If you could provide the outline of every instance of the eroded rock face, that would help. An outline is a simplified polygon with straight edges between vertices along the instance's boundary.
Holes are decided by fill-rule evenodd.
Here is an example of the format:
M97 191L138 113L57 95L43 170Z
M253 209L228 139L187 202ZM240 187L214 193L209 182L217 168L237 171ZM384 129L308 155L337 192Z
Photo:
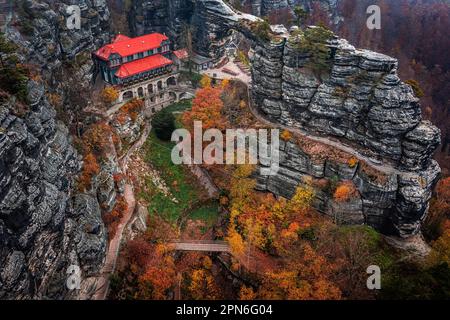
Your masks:
M115 204L115 195L107 183L113 181L112 174L109 180L95 181L96 189L88 194L79 193L74 183L82 167L81 158L73 148L68 128L57 119L57 114L46 98L49 92L60 94L66 115L59 115L71 122L67 114L78 112L66 93L66 88L88 88L93 77L93 66L89 53L109 40L109 12L105 0L51 1L24 0L21 10L16 10L13 17L28 25L28 32L9 24L5 32L8 39L18 46L17 57L20 62L33 65L44 83L29 82L29 106L24 106L11 97L0 103L0 278L0 298L20 299L39 298L78 298L79 291L69 291L66 284L68 267L73 264L81 268L82 287L86 278L96 275L102 266L107 245L107 235L101 216L100 204L106 206ZM66 10L69 5L78 5L81 11L81 28L69 30L66 25L68 14ZM68 69L68 64L72 63L73 67Z
M27 12L28 16L17 14L17 19L22 20L26 19L31 29L25 34L21 33L16 29L10 26L7 30L8 37L27 51L28 55L33 58L32 62L45 70L53 70L61 65L63 60L73 60L80 52L85 51L90 52L95 50L108 41L110 36L109 29L109 22L110 14L105 0L75 0L77 1L65 0L60 1L46 0L39 1L33 0L24 0L22 11ZM69 29L66 22L72 13L66 9L72 5L80 7L81 20L80 29L73 28Z
M333 45L334 50L330 75L319 77L307 67L309 57L296 51L288 41L277 44L256 45L253 63L253 91L256 104L260 110L273 120L282 124L301 128L312 133L333 136L366 149L368 155L374 154L406 170L423 170L430 164L431 155L440 143L440 131L428 121L422 121L420 106L410 86L401 82L397 75L397 60L387 56L366 50L357 50L342 39L336 39Z
M262 17L263 16L267 16L272 13L272 14L276 14L283 10L289 9L292 11L295 6L302 6L310 11L313 7L314 9L314 4L318 4L332 14L334 14L336 10L339 0L241 0L241 5L242 5L250 9L254 15ZM340 19L338 16L334 19Z
M352 180L357 187L359 194L352 203L336 206L331 195L318 191L316 207L320 210L347 223L366 223L384 232L391 230L404 237L416 234L427 212L432 190L439 176L440 168L432 158L432 154L440 143L440 130L427 121L422 120L420 106L411 87L401 82L397 75L397 59L366 50L357 50L342 39L335 38L330 44L332 51L330 73L320 76L310 68L308 54L298 52L291 41L282 40L277 43L257 43L254 49L252 72L252 93L254 104L265 118L289 128L296 128L313 135L326 137L350 146L362 154L367 165L374 161L379 165L374 174L386 177L382 184L376 183L358 167L352 171L345 162L340 164L328 159L313 165L310 156L294 144L286 144L282 150L281 171L272 177L259 179L259 189L270 191L278 195L291 197L305 175L318 179Z
M134 35L141 35L153 32L165 33L176 43L184 42L180 38L183 31L183 25L190 22L194 7L194 0L139 0L133 1L133 5L129 14L131 30Z
M49 104L44 95L44 87L31 81L29 87L30 110L24 115L15 115L18 103L13 99L0 103L0 266L0 298L57 298L68 297L72 294L66 289L67 267L71 264L81 266L83 274L87 275L97 272L102 263L106 246L106 234L97 200L91 196L79 194L73 197L73 181L81 165L66 128L63 124L55 120L55 111Z
M140 35L152 32L164 32L168 34L175 45L175 47L186 46L184 28L186 25L190 26L193 37L193 45L196 51L202 55L214 57L221 57L224 51L223 42L231 30L236 24L238 20L235 13L226 3L221 0L138 0L133 3L133 8L130 14L130 24L135 35Z

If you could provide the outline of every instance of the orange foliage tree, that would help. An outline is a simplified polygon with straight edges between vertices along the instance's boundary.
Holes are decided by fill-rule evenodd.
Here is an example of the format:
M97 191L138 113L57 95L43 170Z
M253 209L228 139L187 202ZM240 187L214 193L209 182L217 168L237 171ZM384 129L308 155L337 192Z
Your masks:
M104 214L103 219L107 228L108 228L108 234L110 239L113 238L117 230L118 224L119 224L121 219L124 215L128 208L128 205L125 198L122 196L118 196L116 200L116 203L112 211Z
M351 200L355 195L356 197L357 191L355 185L350 181L345 181L338 186L334 194L334 199L338 202L347 202Z
M119 111L116 117L120 124L124 124L127 120L129 117L132 121L136 121L138 117L144 106L144 104L143 100L137 99L133 99L122 106Z
M288 140L289 142L292 138L292 134L287 130L283 130L282 134L281 135L281 139L287 142Z
M310 245L306 244L300 251L300 255L297 259L289 261L288 267L278 272L268 272L264 275L261 287L258 292L258 298L267 299L300 300L335 300L341 298L341 292L337 286L330 280L329 275L333 273L335 266L320 255L316 253Z
M193 99L191 111L185 112L182 119L184 126L190 130L193 130L194 121L201 121L203 125L203 129L206 130L212 128L223 130L226 128L226 121L222 113L223 107L224 105L221 99L222 90L219 88L205 87L205 88L198 90L195 98Z
M176 276L174 260L166 246L160 244L153 247L153 251L146 262L145 270L138 278L138 290L136 294L136 299L148 299L159 300L168 299L170 291L176 285Z
M213 300L219 298L219 290L216 285L214 279L208 271L202 268L203 269L197 269L193 271L191 278L191 282L188 289L193 299L198 300Z
M100 167L95 156L91 153L88 153L88 154L84 156L83 163L83 170L78 180L78 187L80 191L84 192L88 190L91 186L91 182L94 176L96 176L100 171Z

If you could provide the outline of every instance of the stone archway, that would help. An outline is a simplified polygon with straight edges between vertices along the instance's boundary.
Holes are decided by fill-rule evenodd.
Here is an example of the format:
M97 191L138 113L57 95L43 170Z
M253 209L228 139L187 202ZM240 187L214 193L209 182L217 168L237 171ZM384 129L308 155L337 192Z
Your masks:
M189 99L191 99L195 97L196 96L189 92L183 92L181 93L180 93L178 97L178 101Z
M170 93L169 91L169 97L170 101L174 102L178 102L178 97L176 93L171 91Z
M149 84L147 87L148 92L149 94L153 94L154 92L154 88L153 84Z
M168 87L172 86L176 86L177 85L177 81L175 77L173 76L171 77L169 77L166 82Z
M122 97L122 101L129 100L133 98L133 92L131 91L127 91L123 93Z
M137 92L138 96L142 98L143 96L144 98L144 91L143 87L139 87L137 90Z
M164 90L163 89L163 83L161 80L157 82L157 87L158 91Z

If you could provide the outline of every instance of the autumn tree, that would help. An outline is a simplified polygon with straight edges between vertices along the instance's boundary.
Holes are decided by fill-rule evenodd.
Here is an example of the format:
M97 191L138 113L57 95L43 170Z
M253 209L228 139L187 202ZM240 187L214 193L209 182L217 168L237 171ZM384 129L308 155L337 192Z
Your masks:
M281 135L281 139L285 141L286 142L290 141L292 138L292 134L287 130L283 130L282 134Z
M424 233L426 237L432 240L435 240L444 234L450 225L450 177L448 177L439 181L435 189L435 194L430 203L430 208L429 213L424 225Z
M144 102L140 99L134 99L130 101L129 101L122 106L119 110L116 116L116 120L123 125L128 120L126 119L131 119L132 121L136 121L141 113L144 107Z
M230 246L231 251L234 255L238 257L243 255L245 251L245 245L242 237L236 230L234 226L233 226L228 229L228 235L226 239Z
M450 222L447 221L444 232L437 240L432 243L432 250L428 259L430 263L436 265L442 263L446 263L450 267Z
M223 130L226 128L226 121L222 114L223 107L224 105L221 99L222 90L219 88L215 88L208 86L199 90L198 90L195 97L192 102L192 109L183 114L182 122L187 129L193 130L195 120L196 121L202 121L203 129L206 130L212 128Z
M216 285L214 279L208 271L202 268L203 269L197 269L193 271L191 278L191 282L189 286L189 292L193 299L198 300L211 300L218 299L219 295L219 290Z
M93 177L97 175L100 171L100 167L98 163L96 158L93 153L89 153L83 157L83 170L78 180L78 186L79 190L84 192L91 188L91 184Z
M206 74L204 74L201 79L200 82L201 89L202 88L207 88L211 87L212 83L212 81L211 77L210 77Z
M240 290L239 295L239 300L254 300L256 297L256 295L253 289L253 288L243 285Z
M257 294L258 298L263 299L290 300L332 300L341 299L342 294L338 287L329 279L329 275L333 272L334 266L322 256L317 253L310 245L306 244L301 248L297 249L300 253L299 257L289 262L287 267L275 272L269 272L265 273L260 287Z
M221 87L223 90L227 89L230 85L230 81L229 79L225 79L221 81Z
M117 231L118 226L122 218L126 212L128 208L128 204L126 200L123 196L117 196L116 199L116 203L111 211L103 214L103 220L108 230L108 234L110 239L112 239L115 235Z
M116 101L119 97L119 93L114 87L110 86L104 88L101 93L101 98L104 103L108 105L109 105Z
M356 196L357 192L355 185L350 181L345 181L338 186L334 194L334 199L338 202L347 202L349 201Z
M168 299L170 291L174 288L176 281L175 263L173 258L165 245L160 244L155 246L154 245L154 250L149 258L145 270L138 278L138 286L136 296L137 299L160 300Z

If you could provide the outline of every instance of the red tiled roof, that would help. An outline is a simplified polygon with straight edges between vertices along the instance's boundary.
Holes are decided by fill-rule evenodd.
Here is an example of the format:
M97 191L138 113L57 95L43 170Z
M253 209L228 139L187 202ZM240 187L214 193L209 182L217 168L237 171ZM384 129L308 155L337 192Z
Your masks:
M125 78L147 71L157 68L163 67L169 65L173 63L172 61L159 54L158 54L123 64L116 73L115 75L120 78Z
M154 33L134 38L129 38L122 35L118 35L113 42L113 43L106 45L95 52L95 55L104 60L108 60L111 54L115 53L123 57L150 50L160 47L162 42L169 39L168 37L162 34L158 33Z
M174 51L173 50L174 55L179 59L181 60L186 59L187 59L189 55L187 51L187 49L182 49Z
M123 41L124 41L132 39L124 35L120 34L119 34L113 39L112 43L115 43Z

